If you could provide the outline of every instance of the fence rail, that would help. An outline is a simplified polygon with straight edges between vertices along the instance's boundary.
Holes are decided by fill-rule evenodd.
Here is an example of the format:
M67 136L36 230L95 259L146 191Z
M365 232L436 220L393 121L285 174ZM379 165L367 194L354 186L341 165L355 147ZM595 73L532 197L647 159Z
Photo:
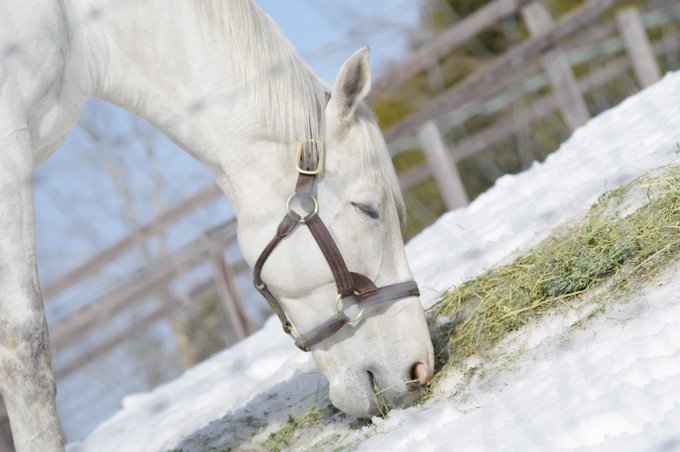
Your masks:
M455 26L439 35L433 42L410 55L402 61L390 68L388 72L373 84L369 99L373 100L378 98L391 88L393 88L436 63L441 58L446 56L485 29L513 13L533 0L495 0L471 14Z
M95 331L137 300L152 291L166 287L171 281L221 252L236 239L236 222L232 221L218 227L166 256L155 260L99 298L60 321L50 326L51 346L56 350L62 350L74 344L84 336Z

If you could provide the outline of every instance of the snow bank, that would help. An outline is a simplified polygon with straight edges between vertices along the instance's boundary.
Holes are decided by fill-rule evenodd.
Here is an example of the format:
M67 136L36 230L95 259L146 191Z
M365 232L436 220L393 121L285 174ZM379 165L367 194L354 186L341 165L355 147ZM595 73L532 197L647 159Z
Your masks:
M601 318L589 329L561 341L533 341L539 344L520 367L470 389L462 399L441 393L425 406L392 411L387 421L378 420L361 450L394 450L406 447L417 450L530 450L594 448L605 449L680 448L680 403L680 279L671 277L665 285L649 288L610 318ZM407 253L427 306L433 302L442 291L508 259L544 239L553 228L581 217L599 195L662 165L680 161L680 73L675 73L579 128L549 159L516 176L506 176L467 208L449 213L407 244ZM187 372L184 376L147 394L128 397L121 411L103 424L84 441L70 446L69 451L141 451L170 449L183 438L210 422L257 402L262 413L281 405L268 402L268 397L295 398L301 394L298 382L302 373L318 383L322 379L312 371L311 356L298 352L273 318L258 333Z

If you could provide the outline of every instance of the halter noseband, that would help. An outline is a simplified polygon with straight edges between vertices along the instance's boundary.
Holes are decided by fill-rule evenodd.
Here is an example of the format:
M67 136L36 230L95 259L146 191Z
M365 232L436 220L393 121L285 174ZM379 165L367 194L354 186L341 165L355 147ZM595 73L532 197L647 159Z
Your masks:
M359 322L366 308L412 296L419 296L418 286L415 281L402 282L377 288L369 278L363 275L349 271L339 250L328 229L318 215L318 201L312 190L317 176L322 173L323 159L323 149L313 138L301 141L297 149L295 165L299 175L295 189L286 202L286 214L278 226L274 237L261 253L254 267L254 286L262 294L281 321L284 331L295 339L296 346L304 351L309 351L312 347L329 338L346 325ZM293 324L276 298L261 278L262 269L265 263L278 244L292 233L300 223L308 227L330 267L338 293L335 303L336 314L303 335ZM310 199L314 205L313 212L302 217L290 208L291 201L296 197ZM346 299L353 302L360 310L352 319L340 308Z

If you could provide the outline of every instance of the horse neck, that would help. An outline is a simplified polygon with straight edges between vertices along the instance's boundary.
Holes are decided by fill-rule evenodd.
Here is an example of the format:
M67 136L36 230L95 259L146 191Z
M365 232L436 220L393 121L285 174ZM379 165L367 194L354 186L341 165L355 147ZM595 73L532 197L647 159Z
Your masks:
M253 176L276 186L276 167L280 168L286 158L292 164L294 145L287 134L272 127L261 112L273 110L271 106L257 104L259 85L267 80L267 68L248 72L249 57L220 30L220 21L203 18L196 9L200 1L172 0L150 0L143 2L111 2L107 0L69 0L77 22L75 28L83 39L77 41L87 48L90 70L94 78L92 95L114 103L150 121L191 154L209 167L238 210L240 202L238 188L243 178L252 185ZM274 34L270 41L282 38L267 19L249 40L258 40L264 32ZM229 0L229 8L257 8L245 0ZM282 161L282 155L270 155L275 147L291 148ZM283 58L292 58L284 52L290 47L283 41ZM257 175L249 171L256 168Z

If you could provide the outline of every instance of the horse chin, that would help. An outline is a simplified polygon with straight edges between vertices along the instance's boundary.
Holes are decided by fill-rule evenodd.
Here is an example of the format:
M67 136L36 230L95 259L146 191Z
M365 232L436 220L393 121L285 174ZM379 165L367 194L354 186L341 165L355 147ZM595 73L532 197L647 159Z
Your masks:
M339 385L335 385L331 383L329 392L331 403L340 410L350 415L361 418L365 418L387 414L388 411L394 408L404 408L412 405L416 402L423 396L425 392L423 388L408 389L402 392L386 391L381 393L373 387L370 381L370 377L367 376L367 381L349 386L345 384Z
M332 380L330 381L329 394L331 402L335 407L347 414L357 417L371 417L380 414L379 408L374 398L374 393L367 376L366 381L354 381L338 383L334 384Z
M335 407L349 415L362 418L384 415L392 408L402 408L410 406L417 402L425 393L425 388L403 383L389 385L384 379L387 375L381 374L377 379L371 371L358 371L352 372L345 368L345 371L324 373L329 380L329 395L331 402Z

